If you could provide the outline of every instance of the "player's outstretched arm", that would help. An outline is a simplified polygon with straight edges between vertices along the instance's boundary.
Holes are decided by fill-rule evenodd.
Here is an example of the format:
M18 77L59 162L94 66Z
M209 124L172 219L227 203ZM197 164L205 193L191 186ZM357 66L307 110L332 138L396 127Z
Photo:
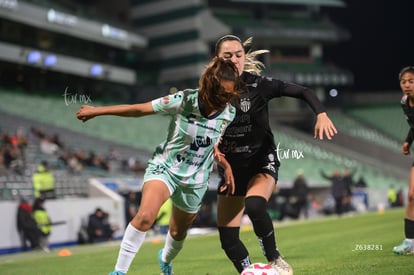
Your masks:
M151 101L146 103L127 105L117 105L96 107L88 105L83 105L76 113L77 118L84 122L97 116L110 115L126 117L139 117L147 115L154 113Z
M225 158L225 155L218 149L218 145L217 143L214 147L214 158L218 165L220 165L224 170L224 172L225 184L220 187L220 192L222 192L227 189L227 195L232 194L234 194L235 188L234 176L233 175L231 166Z
M331 140L334 135L338 133L336 128L328 116L326 112L322 112L324 113L320 113L317 115L317 119L314 130L314 137L315 139L320 138L318 139L323 140L324 135L326 136L328 140Z

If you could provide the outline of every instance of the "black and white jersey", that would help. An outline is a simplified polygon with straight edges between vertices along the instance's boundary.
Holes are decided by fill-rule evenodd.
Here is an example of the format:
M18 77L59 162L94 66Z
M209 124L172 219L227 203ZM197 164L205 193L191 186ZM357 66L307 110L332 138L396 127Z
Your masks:
M405 95L404 95L401 100L401 106L403 110L404 114L408 124L410 127L410 129L408 133L405 141L409 143L411 145L412 142L414 138L414 107L410 107L409 102L409 98Z
M267 77L252 74L244 71L241 77L246 85L246 90L241 93L240 102L240 106L238 106L235 119L228 127L220 144L220 151L225 154L226 158L232 166L238 167L243 166L248 166L250 161L253 161L261 152L265 153L276 149L274 138L269 123L269 116L268 103L271 99L285 96L299 98L307 102L314 112L318 114L325 111L323 107L314 92L305 87L298 85Z

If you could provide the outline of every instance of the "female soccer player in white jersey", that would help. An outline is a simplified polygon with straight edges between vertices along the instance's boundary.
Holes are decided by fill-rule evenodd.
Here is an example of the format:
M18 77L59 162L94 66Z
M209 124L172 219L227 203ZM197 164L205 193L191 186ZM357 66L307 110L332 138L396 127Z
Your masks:
M268 109L268 102L272 99L284 96L298 98L307 102L317 116L314 134L315 138L323 139L324 134L329 140L337 131L314 92L304 87L272 78L260 75L263 64L254 59L255 55L269 51L263 50L245 53L244 46L250 43L251 39L243 43L236 35L226 35L216 42L216 56L232 61L237 67L246 88L240 95L240 106L237 110L236 117L227 129L220 144L219 148L232 167L235 179L235 191L233 195L228 196L219 189L218 196L217 220L221 244L227 256L233 263L239 273L250 264L249 253L239 237L240 224L243 213L247 213L252 223L265 257L281 275L293 274L293 270L287 262L281 257L276 245L276 240L272 221L267 211L267 203L273 191L278 178L279 162L277 158L274 138L270 127ZM223 172L221 184L226 184Z
M96 116L109 115L132 117L139 117L156 113L164 113L170 115L171 119L166 140L158 146L149 162L145 173L140 208L125 230L114 271L109 274L116 275L126 274L136 254L142 245L147 231L153 224L161 206L170 196L174 204L164 248L157 254L162 274L168 275L173 274L171 261L177 256L183 245L188 229L194 220L208 186L208 179L214 163L214 148L218 143L227 126L234 118L236 111L232 103L236 105L241 84L236 66L231 62L216 57L213 62L207 66L200 79L198 89L181 91L143 104L123 105L100 107L82 106L76 115L79 120L86 121ZM226 184L221 191L231 193L234 189L234 182L231 168L223 157L216 161L226 172Z

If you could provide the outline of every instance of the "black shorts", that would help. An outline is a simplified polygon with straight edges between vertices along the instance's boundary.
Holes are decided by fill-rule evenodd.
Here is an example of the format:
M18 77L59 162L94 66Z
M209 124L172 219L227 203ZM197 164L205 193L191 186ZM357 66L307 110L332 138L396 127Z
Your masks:
M272 150L266 154L262 154L255 158L249 165L237 166L232 166L233 175L235 180L235 191L233 195L229 194L232 196L245 196L247 192L247 187L250 180L256 175L260 173L264 173L269 175L274 178L276 183L278 179L278 172L280 164L275 151ZM220 181L218 190L218 194L226 195L227 190L220 192L220 186L225 185L225 180L223 177L223 170L219 167Z

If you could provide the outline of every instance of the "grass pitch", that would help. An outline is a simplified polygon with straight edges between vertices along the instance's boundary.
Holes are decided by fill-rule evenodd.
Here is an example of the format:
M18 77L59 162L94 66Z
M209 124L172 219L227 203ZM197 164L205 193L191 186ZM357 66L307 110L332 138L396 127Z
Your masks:
M403 225L404 209L389 210L384 213L370 213L351 216L322 218L317 220L276 223L277 242L279 249L287 261L292 265L295 275L306 274L333 274L337 275L348 274L382 274L387 275L394 274L405 275L414 274L414 256L399 256L392 254L392 248L403 240L404 236ZM104 244L66 247L72 252L71 256L62 257L57 255L61 249L54 250L50 253L39 252L31 252L0 256L0 274L15 275L105 275L112 271L118 254L119 242L112 242ZM237 274L231 263L227 259L220 247L218 235L214 233L206 236L190 236L187 240L182 251L173 262L175 274L180 275L233 275ZM157 252L163 245L163 241L145 243L135 259L128 274L145 275L159 274L157 259ZM240 234L250 252L252 262L265 262L255 236L251 230L247 230Z

